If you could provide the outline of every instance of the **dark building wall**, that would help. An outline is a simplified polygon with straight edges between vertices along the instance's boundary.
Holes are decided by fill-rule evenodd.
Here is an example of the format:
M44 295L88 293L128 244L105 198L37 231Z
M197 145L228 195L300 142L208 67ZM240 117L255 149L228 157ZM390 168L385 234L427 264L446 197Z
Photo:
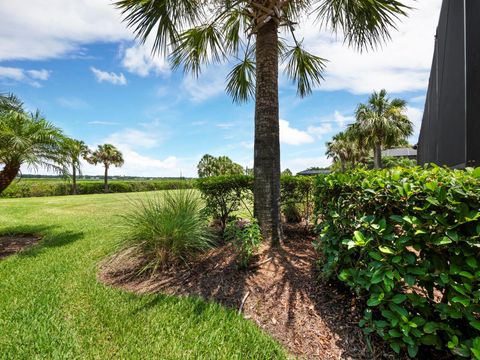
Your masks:
M468 166L480 166L480 0L468 0L466 6L466 24L467 44L466 55L468 63L467 70L467 152Z
M480 135L480 96L480 60L480 0L444 0L442 7L435 43L435 50L421 131L419 140L418 159L420 164L433 163L455 167L463 167L467 165L473 165L473 161L480 158L480 142L475 140L475 135Z

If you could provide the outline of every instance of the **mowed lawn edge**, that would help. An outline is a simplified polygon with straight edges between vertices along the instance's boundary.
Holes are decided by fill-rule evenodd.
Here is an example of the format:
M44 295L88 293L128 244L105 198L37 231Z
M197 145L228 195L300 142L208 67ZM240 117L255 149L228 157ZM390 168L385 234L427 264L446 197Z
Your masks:
M196 298L180 298L155 294L141 296L107 287L96 280L99 262L113 252L121 232L120 217L130 207L133 200L150 196L156 193L137 193L17 199L0 199L0 233L34 233L43 236L39 246L0 261L0 357L20 359L49 358L142 358L183 359L187 358L224 359L281 359L288 357L281 346L252 322L244 319L233 310Z

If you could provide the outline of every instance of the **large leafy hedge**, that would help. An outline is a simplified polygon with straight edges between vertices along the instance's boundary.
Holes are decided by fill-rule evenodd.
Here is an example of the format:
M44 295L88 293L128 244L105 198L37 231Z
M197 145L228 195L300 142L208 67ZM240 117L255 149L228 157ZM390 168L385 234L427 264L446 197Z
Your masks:
M71 194L71 184L65 181L43 180L29 180L27 181L19 180L8 187L0 196L0 197L11 198L33 197L56 196L67 195ZM190 180L159 180L131 181L124 180L118 181L109 181L109 193L115 193L136 192L149 191L179 189L194 188L194 181ZM104 186L103 181L79 181L77 184L79 194L99 194L104 192Z
M318 246L322 256L321 265L326 278L342 280L366 303L366 311L360 324L368 334L375 333L389 342L393 350L398 353L405 350L413 357L422 345L450 351L457 356L480 359L480 169L463 171L435 167L431 168L396 169L375 171L361 170L343 174L337 173L318 178L316 184L316 211L320 221L319 230L321 234Z

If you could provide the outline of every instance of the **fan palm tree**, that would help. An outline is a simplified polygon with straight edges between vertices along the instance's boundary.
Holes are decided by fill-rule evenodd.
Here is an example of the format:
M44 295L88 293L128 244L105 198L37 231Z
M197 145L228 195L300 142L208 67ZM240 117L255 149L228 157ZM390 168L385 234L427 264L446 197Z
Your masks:
M4 166L0 173L0 193L2 193L12 182L19 173L22 165L36 170L42 168L63 174L67 174L67 162L63 152L63 146L65 139L63 132L45 119L38 112L31 114L26 113L22 107L22 103L15 97L10 95L6 96L2 95L0 98L0 163Z
M382 149L390 147L401 142L413 134L413 124L405 114L406 110L406 103L404 100L397 98L392 99L388 98L386 90L383 89L379 92L374 92L370 97L366 104L360 104L356 111L356 122L351 127L351 131L357 134L368 148L374 151L374 167L378 169L382 167L382 162L381 155Z
M349 127L346 131L336 134L331 141L326 144L327 149L326 152L327 157L332 159L336 162L340 163L341 171L344 172L349 164L353 168L360 162L364 161L367 154L364 147L358 138L356 133L351 130Z
M347 136L344 132L340 132L334 136L332 140L326 144L327 149L326 154L328 158L332 158L334 162L340 162L341 170L343 173L346 169L346 164L349 158L350 152L349 146L349 141Z
M100 163L103 164L105 170L104 173L104 189L105 193L109 193L108 182L108 171L111 166L120 167L124 164L123 154L113 145L109 144L105 144L103 145L99 145L97 149L91 153L91 155L87 156L86 159L90 164L96 165Z
M119 0L114 4L123 11L127 23L134 31L139 39L145 42L150 35L154 38L153 50L163 55L169 54L173 68L183 67L185 71L198 75L203 65L235 59L236 63L227 77L226 90L236 102L243 102L255 97L254 186L254 212L260 223L264 238L271 241L273 246L279 244L282 234L280 220L280 157L278 85L279 61L283 61L286 75L296 83L298 95L302 97L310 93L322 81L326 60L307 51L302 40L296 37L295 30L306 23L309 15L316 16L319 26L343 34L345 42L361 50L374 47L389 38L389 33L398 18L405 15L408 7L396 0L171 0ZM284 36L278 37L281 29Z
M86 159L89 154L89 150L86 144L82 141L74 139L67 138L65 142L65 151L72 170L72 193L73 195L77 194L77 173L81 175L81 158Z
M197 165L198 175L201 178L207 177L214 176L218 175L217 163L217 159L213 156L208 154L205 154L201 159Z

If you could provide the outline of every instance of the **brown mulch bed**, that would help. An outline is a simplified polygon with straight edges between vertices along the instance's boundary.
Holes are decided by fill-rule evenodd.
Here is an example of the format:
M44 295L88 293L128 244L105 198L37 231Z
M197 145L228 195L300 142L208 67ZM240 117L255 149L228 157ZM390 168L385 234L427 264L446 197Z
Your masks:
M400 359L381 343L372 343L373 353L369 352L362 330L357 326L362 313L351 296L341 290L336 286L320 280L315 265L317 256L311 243L316 238L302 226L286 226L285 231L285 240L283 246L277 249L263 248L255 262L260 266L248 271L239 271L236 266L236 257L232 247L228 245L209 251L188 264L182 264L147 277L137 277L139 260L131 259L127 261L128 256L115 257L102 264L98 279L106 284L138 293L148 293L157 292L181 296L196 295L235 309L242 309L244 317L252 320L278 340L294 355L308 359Z
M8 235L0 236L0 259L4 258L8 256L12 255L25 249L33 246L38 243L41 238L38 236L31 234L17 234L15 235Z

